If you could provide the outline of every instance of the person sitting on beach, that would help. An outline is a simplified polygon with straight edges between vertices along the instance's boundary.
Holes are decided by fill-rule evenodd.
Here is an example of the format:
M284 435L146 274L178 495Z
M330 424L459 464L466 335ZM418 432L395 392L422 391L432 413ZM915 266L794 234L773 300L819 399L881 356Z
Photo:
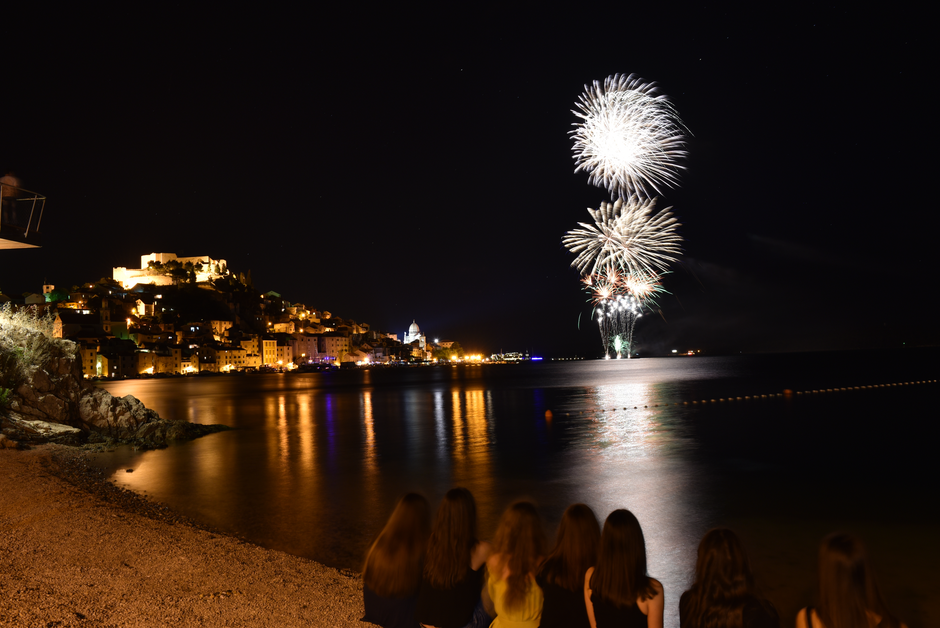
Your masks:
M475 501L469 489L458 487L447 492L438 510L431 533L424 568L424 577L421 583L417 602L416 619L424 626L431 628L486 628L492 620L483 608L481 597L485 561L491 550L490 544L477 539L477 521Z
M498 525L494 542L494 552L487 560L487 577L485 593L492 602L496 616L490 627L510 626L514 628L538 628L540 621L544 595L535 580L535 574L545 554L546 542L540 518L534 505L523 500L512 504L503 514Z
M606 520L601 535L600 548L596 566L589 569L585 575L584 590L585 602L591 628L623 627L628 628L663 628L664 614L664 590L660 582L647 575L647 563L644 537L639 522L630 511L621 509L612 512Z
M823 539L819 552L818 573L819 582L817 606L804 608L797 614L796 628L908 628L890 613L884 601L867 558L865 549L860 540L850 534L834 533Z
M731 529L717 528L707 532L699 542L694 583L690 589L682 594L679 605L680 623L683 628L780 628L780 617L773 605L756 595L756 586L745 551L737 535Z
M417 628L418 624L415 618L415 606L423 571L425 554L430 533L430 519L428 502L423 496L410 492L400 499L384 527L368 551L363 570L363 596L365 615L361 620L379 625L385 628Z
M544 600L540 628L589 628L590 624L585 604L583 586L586 571L596 564L600 537L600 527L593 511L587 505L578 503L570 506L566 509L559 524L555 546L542 564L535 580L543 590Z

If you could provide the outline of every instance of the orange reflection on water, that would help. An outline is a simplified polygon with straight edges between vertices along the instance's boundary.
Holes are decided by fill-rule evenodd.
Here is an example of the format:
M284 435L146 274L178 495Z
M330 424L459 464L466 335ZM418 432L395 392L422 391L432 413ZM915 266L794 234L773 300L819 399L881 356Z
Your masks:
M483 494L490 494L495 480L491 467L492 459L490 437L487 418L487 404L482 390L456 391L452 392L452 416L454 439L452 450L454 464L453 475L455 485L472 486L474 491Z
M468 443L464 433L465 420L463 414L461 391L456 389L451 392L452 422L452 432L453 436L452 453L455 463L464 460L467 454L467 447Z
M289 426L285 395L268 396L265 401L265 413L264 413L269 454L269 460L278 460L283 470L287 471L290 447L289 436Z
M364 390L361 395L361 407L365 441L364 445L363 466L364 482L368 488L368 492L375 495L377 487L378 465L376 460L377 454L375 438L372 391Z
M300 441L300 464L304 472L302 475L313 476L315 459L315 419L313 407L313 394L306 393L297 395L298 413L298 437Z

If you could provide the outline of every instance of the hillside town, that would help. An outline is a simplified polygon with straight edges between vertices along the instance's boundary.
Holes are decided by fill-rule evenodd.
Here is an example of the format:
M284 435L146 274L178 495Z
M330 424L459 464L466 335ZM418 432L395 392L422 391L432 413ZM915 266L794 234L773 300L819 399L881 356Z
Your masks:
M466 359L479 360L479 356L464 356L458 343L445 340L430 343L414 320L401 339L397 334L372 329L368 325L299 303L292 303L273 290L262 294L253 287L250 274L231 272L225 260L202 257L179 257L172 253L153 253L141 256L141 268L114 267L112 277L67 289L50 284L42 286L42 292L14 297L0 293L0 307L27 308L53 319L54 336L75 341L79 346L83 371L87 378L113 379L171 375L320 370L350 366L412 364Z

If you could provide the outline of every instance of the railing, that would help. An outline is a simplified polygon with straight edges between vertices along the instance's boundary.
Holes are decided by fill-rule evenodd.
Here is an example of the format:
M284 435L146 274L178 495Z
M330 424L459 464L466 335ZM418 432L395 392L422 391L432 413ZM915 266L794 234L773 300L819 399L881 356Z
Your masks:
M0 182L0 231L0 248L19 248L33 246L38 246L38 239L46 197L37 193L15 186Z

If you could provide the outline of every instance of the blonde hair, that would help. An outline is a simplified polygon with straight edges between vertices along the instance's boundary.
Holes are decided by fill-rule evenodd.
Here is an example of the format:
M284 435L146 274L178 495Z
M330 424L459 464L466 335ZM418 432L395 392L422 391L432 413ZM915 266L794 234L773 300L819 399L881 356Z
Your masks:
M523 604L532 574L537 570L545 552L546 541L540 518L534 505L524 501L518 501L509 506L502 516L498 525L494 541L494 552L499 555L497 566L500 571L508 567L507 588L504 604L509 609L516 608ZM498 573L494 576L500 577L502 573Z

